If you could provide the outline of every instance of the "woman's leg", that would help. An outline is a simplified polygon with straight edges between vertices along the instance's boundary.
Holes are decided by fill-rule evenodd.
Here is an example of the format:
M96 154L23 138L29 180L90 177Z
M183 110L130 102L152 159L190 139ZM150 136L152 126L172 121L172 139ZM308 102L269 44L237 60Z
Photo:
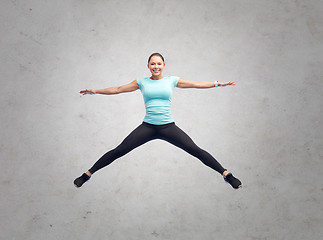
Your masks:
M115 160L120 157L126 154L135 148L149 141L154 139L156 135L156 131L151 127L144 123L143 123L130 133L122 142L119 146L103 155L88 171L74 181L75 187L81 187L88 179L89 181L90 176L100 169L110 164Z
M226 169L222 167L222 165L210 154L206 151L198 147L188 135L182 130L178 127L174 124L169 125L169 127L162 129L159 134L161 139L165 140L174 145L184 150L190 154L196 157L200 160L206 165L221 174L221 175L225 173Z
M241 187L241 181L233 176L232 173L227 172L215 158L203 149L199 148L187 134L179 128L174 124L169 125L167 128L160 129L159 136L160 138L169 142L182 149L201 160L204 164L208 166L218 172L224 176L224 180L230 184L233 188L237 189Z
M115 159L119 158L139 146L155 138L155 131L154 129L149 127L144 123L143 123L134 130L123 140L121 144L116 147L115 149L111 150L102 156L92 167L89 171L92 175L93 174L100 169L112 163Z

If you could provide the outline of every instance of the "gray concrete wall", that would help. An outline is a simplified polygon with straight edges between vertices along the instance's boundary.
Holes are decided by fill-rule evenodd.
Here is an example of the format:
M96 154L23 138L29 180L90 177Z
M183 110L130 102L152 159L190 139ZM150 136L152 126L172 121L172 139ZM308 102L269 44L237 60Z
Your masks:
M277 0L231 0L167 1L79 0L1 0L0 21L1 88L0 103L1 211L1 239L49 239L123 239L127 240L166 239L174 240L253 239L321 239L323 222L322 151L323 1ZM244 188L235 192L220 176L183 151L163 141L153 141L135 150L96 174L85 186L78 190L72 185L73 180L92 165L101 155L121 142L128 133L141 123L144 116L143 100L139 91L116 96L80 96L79 91L86 88L95 89L125 84L137 78L149 76L146 61L151 52L161 52L166 58L165 75L174 75L190 80L235 81L237 86L204 90L188 89L175 89L173 99L173 114L177 124L193 138L197 144L208 151L244 182Z

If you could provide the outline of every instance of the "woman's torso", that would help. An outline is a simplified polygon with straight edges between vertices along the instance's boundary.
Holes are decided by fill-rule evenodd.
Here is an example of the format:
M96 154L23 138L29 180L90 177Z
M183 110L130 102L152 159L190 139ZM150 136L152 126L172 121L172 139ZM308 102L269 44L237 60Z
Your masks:
M160 125L169 123L174 122L171 113L171 99L173 90L176 86L180 77L168 76L158 80L153 80L148 77L147 78L137 79L137 82L142 93L145 103L146 113L145 117L143 121L151 124Z

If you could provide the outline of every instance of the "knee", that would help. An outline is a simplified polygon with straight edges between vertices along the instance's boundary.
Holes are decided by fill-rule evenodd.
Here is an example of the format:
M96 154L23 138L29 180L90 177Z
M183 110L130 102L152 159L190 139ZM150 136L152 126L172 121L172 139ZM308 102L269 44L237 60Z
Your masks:
M186 149L187 152L196 157L200 159L203 158L203 157L205 153L205 151L196 146L191 146L193 147L188 147L190 148Z
M122 150L122 148L118 147L116 147L116 148L111 151L113 151L113 155L117 158L121 156Z
M115 158L118 158L124 155L128 152L126 148L122 146L120 146L116 147L116 148L112 150L113 152L113 156L114 154Z

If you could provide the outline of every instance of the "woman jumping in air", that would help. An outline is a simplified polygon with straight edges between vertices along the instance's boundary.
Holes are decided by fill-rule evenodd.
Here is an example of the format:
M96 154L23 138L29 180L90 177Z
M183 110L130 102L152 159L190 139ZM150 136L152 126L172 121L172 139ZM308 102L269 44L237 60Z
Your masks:
M115 160L126 154L137 147L149 141L156 139L162 139L182 149L200 160L206 165L219 173L223 176L225 181L229 183L233 188L238 189L242 185L239 179L236 178L229 172L211 155L206 151L198 147L186 133L178 127L175 124L171 114L171 100L172 92L175 87L184 88L211 88L221 86L235 85L234 82L221 83L216 81L212 82L199 81L201 82L183 80L182 78L171 76L163 77L162 73L165 67L164 59L162 55L158 53L153 53L148 60L148 67L152 75L149 77L135 80L128 84L122 86L96 90L91 90L87 89L79 92L84 95L89 94L104 94L109 95L130 92L140 89L143 95L146 110L146 114L142 123L125 138L119 146L103 155L87 172L74 180L75 187L80 187L98 170L110 164Z

